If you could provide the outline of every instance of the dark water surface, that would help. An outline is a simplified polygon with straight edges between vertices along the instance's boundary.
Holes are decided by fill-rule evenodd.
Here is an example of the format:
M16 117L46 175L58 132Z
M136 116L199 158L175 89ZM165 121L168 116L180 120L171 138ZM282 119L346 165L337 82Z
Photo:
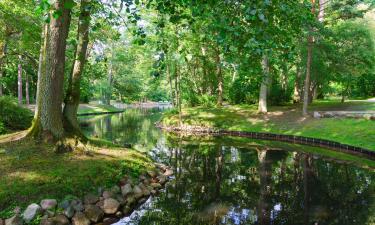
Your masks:
M173 166L175 171L174 179L169 182L165 190L158 197L150 198L148 202L130 216L121 220L118 224L168 224L172 225L185 224L299 224L303 225L314 224L360 225L375 224L375 174L373 170L359 167L346 162L334 160L304 152L308 147L268 141L259 141L242 138L206 137L190 137L163 133L153 125L160 117L161 109L130 109L120 114L80 118L84 132L88 135L108 140L148 152L154 159Z

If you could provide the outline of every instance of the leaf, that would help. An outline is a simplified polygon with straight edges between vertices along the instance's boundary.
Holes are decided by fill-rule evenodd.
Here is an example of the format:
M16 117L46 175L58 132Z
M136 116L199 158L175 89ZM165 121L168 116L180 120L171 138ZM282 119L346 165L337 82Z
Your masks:
M65 9L69 9L69 10L73 9L76 5L76 4L73 0L69 0L65 2L64 7Z

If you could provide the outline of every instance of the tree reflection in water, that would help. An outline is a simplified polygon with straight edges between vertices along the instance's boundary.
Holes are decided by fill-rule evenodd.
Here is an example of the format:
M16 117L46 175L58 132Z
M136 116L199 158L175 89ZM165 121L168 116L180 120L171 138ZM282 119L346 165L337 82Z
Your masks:
M207 224L285 224L354 225L375 224L374 214L375 204L375 175L372 170L358 167L340 162L336 162L298 151L302 147L274 142L256 141L249 139L239 139L203 137L187 137L163 134L153 125L160 117L159 110L133 109L121 114L97 117L85 117L80 119L85 123L84 130L88 135L106 139L121 144L129 144L138 149L146 150L153 149L150 153L155 159L172 165L175 170L175 177L167 186L166 190L150 202L147 209L134 214L132 218L119 222L123 224L192 224L196 225Z

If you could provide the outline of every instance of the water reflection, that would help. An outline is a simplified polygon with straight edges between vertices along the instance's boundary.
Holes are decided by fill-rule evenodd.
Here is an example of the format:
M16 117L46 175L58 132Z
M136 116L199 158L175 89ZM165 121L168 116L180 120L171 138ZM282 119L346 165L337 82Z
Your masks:
M146 111L138 110L116 115L95 119L86 118L83 122L88 123L84 131L119 143L127 143L152 149L150 153L155 159L173 165L175 172L175 177L167 186L165 191L151 200L144 206L130 217L123 219L119 224L260 224L317 224L321 225L330 224L342 225L347 224L374 224L375 194L374 174L371 170L359 168L355 166L332 161L288 149L275 143L257 141L252 144L243 145L244 141L236 143L225 138L195 138L163 134L152 125L160 116L154 111ZM245 142L254 142L249 140Z

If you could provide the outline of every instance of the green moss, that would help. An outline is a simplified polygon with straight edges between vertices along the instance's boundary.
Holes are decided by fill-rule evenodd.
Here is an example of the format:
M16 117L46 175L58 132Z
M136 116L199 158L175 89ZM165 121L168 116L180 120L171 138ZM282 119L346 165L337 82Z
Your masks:
M183 125L197 126L238 131L268 132L281 134L296 135L325 139L355 146L366 148L375 151L375 121L363 119L333 118L318 119L310 118L305 118L301 116L300 105L291 105L276 107L271 107L269 115L259 115L256 110L256 106L240 105L233 105L220 108L205 108L203 107L189 108L183 110ZM361 102L351 102L343 104L330 101L323 101L314 103L310 107L310 111L323 110L341 110L348 109L357 110L372 109L375 107L375 103ZM162 119L162 124L169 126L178 126L178 116L171 114L165 114Z

